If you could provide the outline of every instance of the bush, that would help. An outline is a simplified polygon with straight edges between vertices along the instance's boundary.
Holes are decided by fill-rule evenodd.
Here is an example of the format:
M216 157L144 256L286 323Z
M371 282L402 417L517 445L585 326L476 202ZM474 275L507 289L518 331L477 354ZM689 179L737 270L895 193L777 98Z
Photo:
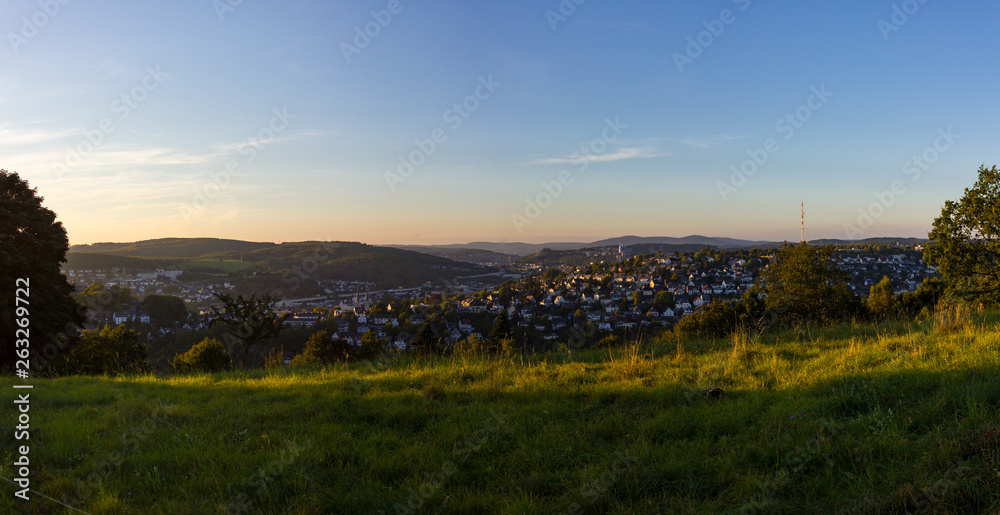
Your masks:
M344 339L335 339L330 336L324 330L313 334L306 343L305 347L302 353L295 357L291 363L295 365L312 363L315 364L328 364L343 361L347 361L350 357L352 349L350 344Z
M145 346L139 342L140 336L137 332L120 325L114 328L107 326L99 331L83 330L78 344L72 348L69 352L53 362L52 367L57 374L78 375L90 375L144 373L150 371Z
M678 322L674 329L679 336L684 339L709 339L726 337L733 333L744 322L746 317L741 316L745 311L742 304L737 302L724 301L722 302L714 302L698 311L683 318Z
M466 357L479 357L486 354L486 342L477 335L473 334L467 338L456 342L453 352L455 356Z
M186 353L175 356L173 363L175 373L205 372L211 373L229 370L232 368L232 358L222 343L214 338L206 338L195 345Z
M598 347L606 347L608 348L619 347L623 345L623 341L619 336L615 335L610 335L601 339L597 344Z

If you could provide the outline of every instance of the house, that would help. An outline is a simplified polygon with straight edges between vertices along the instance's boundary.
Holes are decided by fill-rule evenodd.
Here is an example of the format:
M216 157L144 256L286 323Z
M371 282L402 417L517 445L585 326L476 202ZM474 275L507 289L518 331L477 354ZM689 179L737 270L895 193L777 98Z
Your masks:
M286 327L299 328L311 327L315 325L319 322L320 317L320 313L295 313L285 319L284 324Z
M147 311L141 311L133 310L135 311L115 312L113 313L111 318L116 326L130 321L144 323L150 323L150 318Z

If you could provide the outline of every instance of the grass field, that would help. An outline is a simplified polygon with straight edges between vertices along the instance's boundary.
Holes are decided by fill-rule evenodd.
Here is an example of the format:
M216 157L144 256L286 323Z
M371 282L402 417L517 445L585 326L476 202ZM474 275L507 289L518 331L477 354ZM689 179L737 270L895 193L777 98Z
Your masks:
M178 267L182 270L187 270L198 267L201 268L208 268L217 270L221 273L230 273L237 272L253 268L254 263L248 262L243 262L236 260L226 260L222 261L216 260L195 260L186 262Z
M402 358L324 368L292 368L194 376L98 378L78 377L35 381L31 396L31 489L90 513L965 513L1000 513L1000 329L997 316L981 315L974 321L953 324L909 323L793 331L712 342L661 341L619 349L510 358ZM14 498L14 486L5 482L0 507L2 513L72 513L35 493L29 503ZM2 423L3 478L13 477L15 417L5 408ZM725 390L722 399L705 395L712 385ZM10 393L12 380L5 378L0 386Z

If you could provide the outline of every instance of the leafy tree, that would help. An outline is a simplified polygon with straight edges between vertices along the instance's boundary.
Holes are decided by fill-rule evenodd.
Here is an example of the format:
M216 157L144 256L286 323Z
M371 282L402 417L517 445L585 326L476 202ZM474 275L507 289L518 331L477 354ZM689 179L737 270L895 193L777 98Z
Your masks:
M950 292L965 298L977 298L994 304L1000 299L1000 173L995 165L989 169L981 165L978 179L972 188L966 188L963 196L958 202L946 201L940 217L935 220L929 236L930 241L924 252L926 263L940 267L938 271L946 282Z
M424 323L411 343L411 347L413 351L419 354L435 354L438 350L438 339L428 323Z
M384 352L387 344L386 340L379 338L375 332L369 331L362 336L361 343L361 359L372 359L376 358Z
M657 294L654 304L658 310L662 310L673 307L675 303L673 294L666 291L662 291Z
M188 312L183 300L174 296L153 294L146 297L142 302L142 309L148 311L151 323L159 327L173 327L179 324L183 324L188 319Z
M899 310L898 300L895 296L891 280L885 275L880 282L871 286L869 295L865 302L866 306L873 318L879 320L895 316Z
M491 352L499 352L503 346L505 340L510 339L510 329L508 317L506 311L501 311L494 323L487 339L488 346Z
M106 326L99 331L86 330L82 332L79 343L52 363L53 373L69 375L93 375L139 373L145 373L150 370L145 347L140 341L140 335L135 331L122 326L113 327Z
M312 363L327 364L346 361L350 358L351 348L350 344L346 340L338 338L336 340L325 331L320 331L313 334L306 343L305 347L302 353L293 360L293 364L308 363Z
M281 332L286 314L278 314L273 311L279 299L266 293L259 298L254 294L247 298L242 295L236 297L226 294L215 295L223 304L222 309L212 307L213 318L209 325L223 324L228 330L226 340L234 350L234 356L238 359L241 366L245 365L246 359L253 345L259 341L277 336Z
M74 290L60 270L60 265L66 261L68 241L65 229L52 211L42 206L43 198L15 173L0 169L0 336L0 370L12 370L16 359L15 334L19 328L17 321L26 317L30 322L30 356L32 369L44 368L48 360L73 347L79 336L79 329L86 320L86 311L69 296ZM26 286L19 279L27 280L27 296L22 291L20 297L30 304L16 304L15 296L17 289Z
M782 325L801 321L822 323L848 319L857 314L862 308L861 302L847 284L847 274L832 261L833 246L816 247L805 243L794 245L786 243L777 251L773 262L759 275L753 291L763 298L767 316L773 324Z
M189 351L175 356L173 363L173 370L177 373L203 372L212 373L230 370L232 366L232 360L224 345L218 340L214 338L206 338L192 347Z

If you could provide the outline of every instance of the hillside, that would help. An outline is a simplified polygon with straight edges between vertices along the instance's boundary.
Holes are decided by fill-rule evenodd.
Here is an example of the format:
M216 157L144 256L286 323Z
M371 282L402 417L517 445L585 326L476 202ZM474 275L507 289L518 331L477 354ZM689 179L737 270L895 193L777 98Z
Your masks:
M144 269L172 269L188 261L181 258L172 259L166 258L153 258L131 257L112 254L69 252L67 256L67 261L62 268L77 270L119 268Z
M758 340L699 342L658 341L652 346L533 356L522 359L400 358L326 368L287 368L200 376L38 379L31 397L32 488L90 513L638 513L998 513L1000 502L1000 338L995 314L958 328L921 323L842 327L765 335ZM0 513L53 513L62 510L35 494L29 507L14 498L12 484L4 483ZM14 476L9 450L0 468L3 477ZM13 418L3 417L0 432L13 435ZM721 399L705 395L712 385L725 390ZM0 387L10 391L11 378L2 378Z
M375 282L384 287L414 286L429 281L465 275L492 273L494 269L415 252L350 242L298 242L283 244L250 252L243 253L243 260L255 262L259 268L272 271L291 270L295 267L301 268L311 260L319 264L314 277L333 280L358 280ZM221 252L203 257L207 258L239 259L239 252Z
M194 258L222 252L245 252L274 247L275 243L260 243L212 238L164 238L127 243L98 243L87 245L74 245L70 247L70 253L101 253L135 257L176 258Z
M411 251L347 242L294 242L277 244L203 238L199 239L168 238L140 242L73 246L67 256L66 269L134 268L195 269L217 268L220 274L236 271L258 272L258 277L237 282L252 290L267 291L281 286L280 275L317 266L306 274L312 280L340 280L373 282L383 287L416 286L429 281L494 272L492 268Z

